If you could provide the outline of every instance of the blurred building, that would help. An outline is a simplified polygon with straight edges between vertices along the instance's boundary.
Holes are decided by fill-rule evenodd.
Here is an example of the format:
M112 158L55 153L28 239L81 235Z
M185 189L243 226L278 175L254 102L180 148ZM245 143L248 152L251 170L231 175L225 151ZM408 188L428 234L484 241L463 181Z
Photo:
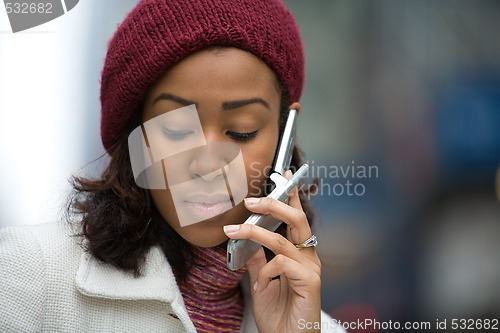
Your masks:
M306 44L308 77L301 116L300 141L309 158L325 165L378 165L380 176L375 179L350 179L365 184L366 194L362 196L322 196L314 198L319 212L316 228L320 230L324 280L323 305L330 309L369 304L380 320L434 320L452 316L482 318L498 314L500 295L492 290L500 278L499 271L500 209L494 195L495 172L500 162L500 45L500 3L496 1L325 1L304 2L287 0L302 28ZM332 184L346 181L338 178L323 180ZM307 117L309 112L319 116Z

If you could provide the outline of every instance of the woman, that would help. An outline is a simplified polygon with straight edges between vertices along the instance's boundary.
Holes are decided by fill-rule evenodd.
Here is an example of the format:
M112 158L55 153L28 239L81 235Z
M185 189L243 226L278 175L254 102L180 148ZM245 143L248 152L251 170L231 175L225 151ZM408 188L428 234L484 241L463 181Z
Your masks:
M312 235L309 223L311 217L307 204L294 188L287 204L259 196L266 193L266 181L288 109L300 110L299 100L303 85L303 53L301 40L293 18L279 0L144 0L139 3L118 28L109 44L101 81L101 137L111 161L100 179L73 178L76 193L70 204L73 228L80 237L69 237L70 231L60 225L4 229L0 235L1 290L0 325L2 331L86 331L249 332L288 332L319 331L322 321L330 324L323 331L332 328L331 319L320 310L320 261L313 247L301 247ZM185 223L176 204L172 179L181 174L188 175L177 182L196 180L210 184L208 177L217 167L212 164L220 158L209 147L209 159L195 153L185 169L170 168L166 158L157 164L167 180L164 187L151 184L139 187L129 138L135 129L144 134L148 152L156 147L146 125L166 115L172 119L161 130L164 136L183 151L182 144L199 134L207 147L214 143L229 143L241 152L247 179L246 200L225 208L206 193L184 200L187 212L199 218ZM268 262L262 249L252 256L245 267L233 273L225 265L227 238L253 240L273 251L276 256ZM284 222L281 234L242 224L252 212L269 214ZM194 105L195 117L186 122L186 106ZM300 166L300 157L295 147L292 166Z

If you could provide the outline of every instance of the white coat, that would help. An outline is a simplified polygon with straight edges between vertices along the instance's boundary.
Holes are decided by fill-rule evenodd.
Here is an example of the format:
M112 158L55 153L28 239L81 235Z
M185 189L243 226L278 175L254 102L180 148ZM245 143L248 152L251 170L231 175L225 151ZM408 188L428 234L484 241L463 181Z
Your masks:
M148 253L142 275L138 278L101 262L82 249L77 238L69 236L72 232L62 224L48 224L39 226L9 227L0 230L0 332L7 332L196 332L194 325L190 319L170 265L159 248L153 246ZM258 332L255 324L247 274L242 281L244 304L245 308L240 332ZM332 322L331 318L322 312L322 322ZM322 332L345 332L342 330L330 329L330 325Z

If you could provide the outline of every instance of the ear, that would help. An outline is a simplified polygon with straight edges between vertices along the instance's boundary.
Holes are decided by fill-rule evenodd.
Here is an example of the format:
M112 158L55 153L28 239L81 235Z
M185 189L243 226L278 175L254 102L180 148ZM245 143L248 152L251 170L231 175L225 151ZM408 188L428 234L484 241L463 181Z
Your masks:
M298 115L300 112L301 104L299 102L296 102L292 103L289 107L289 109L296 109Z

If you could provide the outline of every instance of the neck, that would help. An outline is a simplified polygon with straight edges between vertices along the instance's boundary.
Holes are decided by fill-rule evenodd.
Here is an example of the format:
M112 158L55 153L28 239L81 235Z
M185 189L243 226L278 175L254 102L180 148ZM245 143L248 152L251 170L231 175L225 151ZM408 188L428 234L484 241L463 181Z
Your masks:
M235 300L233 296L239 293L238 286L246 270L246 267L237 271L231 271L226 266L226 251L218 247L209 248L193 247L193 252L196 265L189 272L184 284L185 288L194 291L200 307L209 310L216 304L219 309L231 306Z
M226 250L219 246L208 248L196 247L192 246L195 264L191 269L187 276L185 281L178 281L179 287L183 296L185 304L191 319L199 332L205 332L205 327L218 328L225 332L238 332L240 327L243 314L243 300L239 287L239 283L246 271L246 267L236 271L232 271L226 267Z

